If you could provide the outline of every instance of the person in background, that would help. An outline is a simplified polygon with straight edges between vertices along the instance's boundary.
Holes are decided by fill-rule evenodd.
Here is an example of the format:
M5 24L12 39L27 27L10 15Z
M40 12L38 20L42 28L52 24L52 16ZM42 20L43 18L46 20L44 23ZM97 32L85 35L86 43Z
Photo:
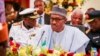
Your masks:
M80 8L75 9L72 13L71 18L71 25L75 26L82 25L83 15L83 14Z
M90 41L86 49L87 51L87 53L91 51L91 48L96 48L99 53L100 53L100 10L95 10L93 11L88 14L90 19L87 20L87 22L88 22L90 26L90 30L87 34L87 35L90 39Z
M88 8L85 14L85 21L84 25L86 33L86 34L90 31L90 27L88 23L87 22L88 18L89 20L90 18L88 14L96 9L92 8Z
M14 9L13 2L5 2L5 8L6 20L8 24L8 29L12 28L11 27L12 23L14 23L14 22L15 17L16 19L17 13Z
M85 27L83 25L83 13L80 8L77 8L72 12L70 25L76 27L77 27L82 31L85 33Z
M22 20L21 15L20 17L19 12L23 10L23 8L21 8L19 4L15 2L5 2L5 6L6 18L8 20L6 20L8 24L8 30L10 30L12 24L16 22L18 22Z
M43 36L39 39L41 40L39 44L40 44L40 45L44 43L46 44L41 46L44 46L50 49L58 48L64 50L66 52L81 53L85 53L85 49L89 41L89 38L81 31L77 28L75 27L69 26L65 24L67 20L66 15L67 13L65 9L63 8L58 7L60 6L54 6L51 12L49 13L51 14L50 25L45 25L47 26L42 27L42 31L43 31L40 36Z
M39 8L40 9L36 12L41 16L37 19L37 23L41 25L48 24L50 24L50 15L46 14L45 12L45 8L46 6L44 1L42 0L35 0L34 2L34 6L35 8Z
M85 14L85 17L87 21L89 19L89 15L88 14L96 9L94 8L88 8Z
M36 20L39 16L36 11L38 9L34 8L36 9L30 8L28 8L24 10L19 13L19 14L23 16L23 20L20 22L14 23L11 28L10 30L9 37L12 37L15 42L20 44L21 45L33 44L30 42L33 38L34 37L36 36L36 33L39 27L36 23ZM34 42L34 44L35 44L35 43Z
M18 22L23 20L19 14L19 12L20 12L25 9L21 7L19 3L15 2L13 2L13 5L14 9L17 13L17 15L15 19L14 18L14 22Z

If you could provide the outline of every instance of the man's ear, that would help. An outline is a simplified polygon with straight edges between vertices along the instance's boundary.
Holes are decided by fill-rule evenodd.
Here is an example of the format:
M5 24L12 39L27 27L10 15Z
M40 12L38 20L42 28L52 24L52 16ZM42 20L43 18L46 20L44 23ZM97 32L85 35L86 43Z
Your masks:
M67 23L67 19L66 17L64 23Z
M48 7L47 6L45 2L44 3L44 8Z

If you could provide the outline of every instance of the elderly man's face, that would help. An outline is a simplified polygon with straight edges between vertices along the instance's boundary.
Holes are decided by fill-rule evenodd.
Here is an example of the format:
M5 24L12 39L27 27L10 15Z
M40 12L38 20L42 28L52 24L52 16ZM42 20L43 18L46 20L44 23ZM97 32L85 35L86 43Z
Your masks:
M78 14L76 13L72 15L71 18L72 25L76 26L81 25L82 25L82 21L83 15L82 14Z
M91 27L92 31L100 30L100 18L98 19L96 19L89 23L90 27Z
M64 25L66 22L66 18L60 15L56 14L51 14L51 19L50 20L51 26L53 31L59 32L63 30L64 29Z

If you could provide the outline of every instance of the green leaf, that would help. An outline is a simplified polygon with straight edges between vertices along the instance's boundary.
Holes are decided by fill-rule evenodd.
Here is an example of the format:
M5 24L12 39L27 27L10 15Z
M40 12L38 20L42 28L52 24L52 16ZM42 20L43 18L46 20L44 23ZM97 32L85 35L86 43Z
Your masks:
M42 44L42 46L45 46L46 44L46 39Z

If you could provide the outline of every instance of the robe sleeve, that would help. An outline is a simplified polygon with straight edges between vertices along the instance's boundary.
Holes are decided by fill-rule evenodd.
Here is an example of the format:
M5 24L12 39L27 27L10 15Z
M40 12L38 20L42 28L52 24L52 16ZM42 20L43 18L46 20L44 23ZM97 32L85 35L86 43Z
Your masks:
M73 43L71 49L72 47L72 50L79 53L80 51L80 53L84 53L85 51L85 49L89 41L89 38L82 32L78 29L76 28L74 31L74 36Z

